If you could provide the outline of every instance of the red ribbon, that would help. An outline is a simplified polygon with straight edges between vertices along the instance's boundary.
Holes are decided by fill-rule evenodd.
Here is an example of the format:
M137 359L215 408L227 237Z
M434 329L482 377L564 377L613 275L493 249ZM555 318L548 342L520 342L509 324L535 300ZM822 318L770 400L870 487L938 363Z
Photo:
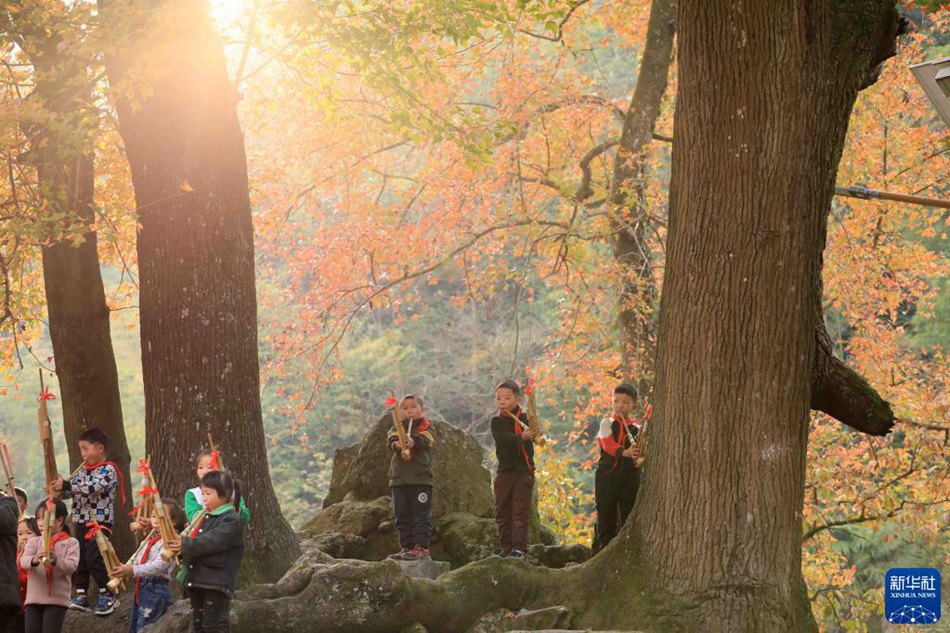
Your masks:
M211 451L211 459L210 470L219 470L219 460L220 452L216 449Z
M527 396L533 392L534 386L534 382L535 382L533 378L528 378L526 386L524 392Z
M38 398L38 402L46 401L51 400L55 400L56 396L50 392L49 387L45 387L43 393L42 391Z
M390 396L384 403L384 408L388 409L393 407L397 404L397 400L395 396Z
M146 474L150 472L150 466L145 458L139 458L139 467L135 470L135 474ZM144 499L129 512L129 516L133 516L137 514L145 503ZM137 493L140 496L146 496L149 492L149 488L145 487Z
M95 536L100 530L104 530L107 534L112 532L109 528L100 524L96 521L86 522L85 526L89 529L85 536L85 540L92 540Z
M148 540L143 553L138 562L140 565L147 562L152 548L155 544L162 540L160 535L148 538ZM135 578L135 603L138 604L139 602L142 577L139 576Z
M141 496L156 495L160 492L156 488L148 487L144 487L137 493Z
M513 411L501 411L502 415L512 418L514 423L514 431L516 436L520 437L523 431L519 416L522 410L517 405ZM531 461L526 449L522 442L518 442L518 446L523 456L525 462L531 472L534 473L534 468L531 464Z
M67 532L59 532L50 539L50 550L51 554L55 544L70 537ZM51 589L53 570L52 566L46 568L46 575L48 586L48 595L51 595Z

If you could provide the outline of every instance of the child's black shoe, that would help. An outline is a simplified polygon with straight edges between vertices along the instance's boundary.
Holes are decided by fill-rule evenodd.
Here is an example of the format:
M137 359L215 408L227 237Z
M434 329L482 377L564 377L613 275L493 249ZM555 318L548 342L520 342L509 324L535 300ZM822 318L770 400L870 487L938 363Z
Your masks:
M112 594L108 592L100 592L99 598L94 610L95 615L100 616L105 616L113 613L119 604L119 600Z

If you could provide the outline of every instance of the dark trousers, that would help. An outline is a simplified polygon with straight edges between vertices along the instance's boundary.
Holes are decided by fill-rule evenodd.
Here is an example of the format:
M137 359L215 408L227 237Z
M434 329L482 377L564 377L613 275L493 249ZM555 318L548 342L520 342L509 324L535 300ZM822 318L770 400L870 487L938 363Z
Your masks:
M174 600L170 590L168 580L161 578L146 577L141 579L137 597L133 600L130 615L129 633L135 633L146 626L155 622L161 618L169 607L173 604Z
M229 618L231 598L222 592L208 589L192 588L188 592L192 607L194 633L227 633L231 631Z
M106 590L109 577L102 557L94 538L87 540L86 535L89 529L83 524L75 524L76 537L79 542L80 559L74 578L74 586L78 591L87 592L91 575L94 580L99 591Z
M527 551L535 475L529 471L505 471L497 473L494 483L495 515L502 554L506 555L513 550Z
M21 612L14 617L11 624L9 626L9 633L25 633L25 612ZM0 633L5 632L1 624L0 626Z
M595 476L595 497L597 513L597 522L596 531L599 547L603 549L616 535L620 527L624 524L634 505L640 482L640 470L629 467L623 468L619 466L612 470L608 467L598 467Z
M26 633L61 633L66 615L67 608L62 606L44 605L31 605L25 606L25 613Z
M21 629L16 628L19 617L20 607L0 607L0 633L13 633Z
M411 548L417 545L429 549L432 519L432 493L433 487L429 485L403 485L391 487L391 493L393 501L396 528L400 546L404 548Z

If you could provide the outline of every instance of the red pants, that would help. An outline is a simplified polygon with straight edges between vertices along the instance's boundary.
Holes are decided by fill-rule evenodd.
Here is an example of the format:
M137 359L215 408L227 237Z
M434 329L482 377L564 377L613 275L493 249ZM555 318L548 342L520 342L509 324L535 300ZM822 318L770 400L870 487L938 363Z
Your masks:
M502 554L506 555L513 550L527 551L533 490L535 478L531 471L506 471L497 473L494 483L495 514Z

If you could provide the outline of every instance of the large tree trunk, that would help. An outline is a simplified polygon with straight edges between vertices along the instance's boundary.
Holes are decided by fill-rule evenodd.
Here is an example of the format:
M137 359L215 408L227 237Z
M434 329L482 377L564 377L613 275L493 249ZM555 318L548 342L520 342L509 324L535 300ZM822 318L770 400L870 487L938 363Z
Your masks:
M656 381L656 421L650 430L649 455L633 526L622 537L639 542L663 620L676 629L718 631L815 630L801 573L801 523L805 459L821 287L821 257L834 181L855 96L892 47L898 18L893 4L883 0L802 3L783 1L739 4L721 1L680 0L678 19L679 72L669 234L661 310Z
M221 449L225 464L243 483L252 518L247 535L248 554L242 571L245 580L274 579L293 562L299 550L294 533L282 515L269 476L260 400L253 232L244 146L236 110L238 95L228 79L222 45L213 29L204 2L195 0L124 3L112 14L111 3L101 2L104 18L123 53L107 56L107 66L133 180L141 227L138 238L142 356L146 411L146 445L164 494L180 496L195 483L194 457L210 432Z
M608 201L615 232L614 255L622 270L618 318L621 352L621 373L625 379L638 381L641 391L646 393L652 384L655 347L655 312L657 297L647 236L648 221L646 217L645 180L647 173L645 149L653 134L666 88L672 54L675 29L676 0L652 0L644 54L641 59L636 87L624 119L623 128L616 156Z
M92 82L89 60L70 54L61 31L69 25L47 22L45 29L36 30L30 14L17 13L22 44L34 64L35 88L29 98L38 105L33 123L24 127L31 140L30 160L36 168L41 195L46 205L43 217L48 242L41 248L50 335L62 403L64 431L72 470L81 462L78 445L80 433L96 426L109 436L108 458L116 463L127 482L129 478L130 454L125 434L116 366L111 339L110 320L98 259L97 238L94 226L94 175L92 150L98 113L91 109ZM133 546L128 515L132 500L127 494L125 502L118 498L113 541L121 555L126 555ZM83 239L77 244L72 240L78 233Z

